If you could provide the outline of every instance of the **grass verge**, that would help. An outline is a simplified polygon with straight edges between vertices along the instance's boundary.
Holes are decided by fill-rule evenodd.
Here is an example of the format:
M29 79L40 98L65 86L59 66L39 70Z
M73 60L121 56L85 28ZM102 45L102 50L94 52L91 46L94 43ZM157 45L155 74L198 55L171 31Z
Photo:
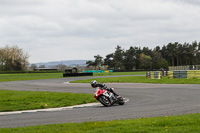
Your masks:
M61 78L63 78L63 74L61 73L25 73L21 74L0 74L0 82L13 81L29 80L45 79Z
M0 74L0 82L13 81L29 80L45 79L63 78L63 73L23 73L19 74ZM145 74L145 72L114 72L110 73L94 73L94 76L103 76L118 75L132 75Z
M0 74L0 82L13 81L28 80L46 79L62 78L63 78L63 73L22 73L20 74ZM114 72L110 73L94 73L94 76L103 76L118 75L132 75L145 74L145 72Z
M70 83L89 83L93 80L97 80L100 83L150 83L167 84L200 84L200 79L168 79L168 77L163 77L163 79L149 79L144 76L132 76L130 77L120 77L104 78L100 78L84 80L71 81Z
M69 106L88 103L95 102L97 102L96 101L91 94L81 94L69 93L49 92L40 92L20 91L16 91L0 90L0 112L10 111L27 110L37 109L48 108L60 107Z
M175 133L199 133L200 129L200 114L188 114L190 115L170 116L161 117L149 118L143 118L127 120L119 120L104 122L96 122L74 123L56 124L46 125L34 126L19 128L8 128L0 129L0 133L54 133L77 133L81 132L94 133L114 133L112 132L119 133L125 132L128 133L164 133L168 132Z
M146 72L144 71L140 71L142 72L117 72L103 73L94 73L93 76L111 76L114 75L112 76L117 75L137 75L146 74Z

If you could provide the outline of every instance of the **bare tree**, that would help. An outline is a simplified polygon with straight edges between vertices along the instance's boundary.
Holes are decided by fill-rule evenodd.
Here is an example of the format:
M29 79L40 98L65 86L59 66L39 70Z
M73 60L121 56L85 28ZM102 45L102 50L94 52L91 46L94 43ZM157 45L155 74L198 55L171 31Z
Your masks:
M36 64L35 64L31 64L30 69L33 70L38 67L37 66Z
M22 48L19 48L19 47L15 45L16 46L7 46L9 45L5 46L4 48L0 48L0 65L1 70L7 70L5 71L11 70L9 71L18 70L26 70L29 64L28 60L29 56L28 53L24 52Z
M56 66L59 70L64 70L68 67L67 66L63 64L60 64Z

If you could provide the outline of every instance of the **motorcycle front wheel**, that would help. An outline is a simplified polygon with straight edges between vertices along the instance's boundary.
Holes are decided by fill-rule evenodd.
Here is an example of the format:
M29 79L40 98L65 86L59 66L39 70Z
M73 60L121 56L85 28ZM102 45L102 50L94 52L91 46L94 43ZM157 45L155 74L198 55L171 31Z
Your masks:
M119 105L124 105L125 102L123 98L121 97L117 100L119 100Z
M111 102L110 102L109 98L103 95L99 97L98 100L99 102L100 100L100 103L107 107L111 106Z

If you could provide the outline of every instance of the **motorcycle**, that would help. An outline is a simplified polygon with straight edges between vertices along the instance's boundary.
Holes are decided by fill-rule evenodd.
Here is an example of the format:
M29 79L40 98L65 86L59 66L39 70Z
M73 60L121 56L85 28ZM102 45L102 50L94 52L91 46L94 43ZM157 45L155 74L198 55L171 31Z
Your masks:
M107 107L111 106L115 104L124 105L125 101L124 100L121 96L115 96L112 92L108 91L105 89L98 87L96 87L94 91L95 91L94 96L94 98L98 100L101 104Z

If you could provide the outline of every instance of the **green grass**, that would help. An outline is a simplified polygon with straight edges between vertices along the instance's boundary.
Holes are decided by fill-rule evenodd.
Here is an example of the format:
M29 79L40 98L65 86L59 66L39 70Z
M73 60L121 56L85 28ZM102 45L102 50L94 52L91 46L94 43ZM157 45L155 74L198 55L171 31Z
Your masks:
M63 73L24 73L22 74L0 74L0 82L13 81L27 80L31 80L44 79L48 79L59 78L63 78Z
M29 80L47 79L62 78L63 78L63 73L22 73L20 74L0 74L0 82L14 81ZM130 75L145 74L145 72L115 72L111 73L94 73L94 76L103 76L118 75Z
M87 103L96 102L96 101L91 94L81 94L69 93L49 92L40 92L20 91L14 91L0 90L0 112L7 111L27 110L35 109L50 108L59 107L70 106L74 105L83 104Z
M0 129L0 133L54 133L85 133L136 133L164 133L168 132L173 133L199 133L200 129L200 114L188 114L190 115L170 116L161 117L149 118L142 118L126 120L119 120L104 122L96 122L74 123L56 124L46 125L32 126L28 127L16 128L8 128Z
M119 75L137 75L146 74L146 72L144 71L140 71L142 72L117 72L103 73L94 73L93 76L106 76Z
M120 77L104 78L96 78L92 79L84 80L71 81L71 83L89 83L93 80L97 80L100 83L150 83L167 84L200 84L200 79L168 79L168 77L163 77L163 79L149 79L145 77L147 76L132 76L130 77Z

